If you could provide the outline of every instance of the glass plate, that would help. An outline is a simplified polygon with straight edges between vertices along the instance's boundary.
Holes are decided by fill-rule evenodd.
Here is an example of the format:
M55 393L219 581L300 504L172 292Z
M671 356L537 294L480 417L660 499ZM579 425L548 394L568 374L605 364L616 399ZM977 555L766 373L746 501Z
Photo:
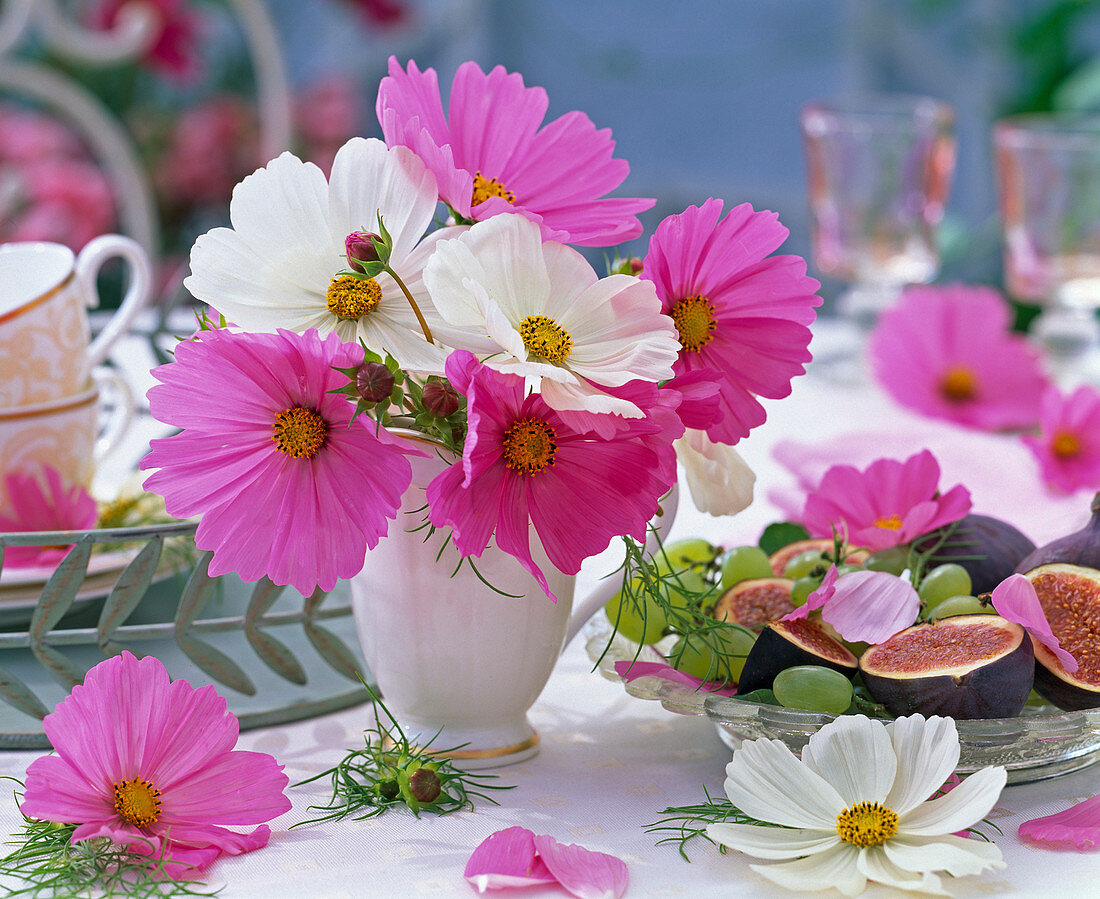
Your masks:
M1018 718L957 721L961 751L957 773L966 774L991 765L1004 765L1010 785L1046 779L1079 770L1100 760L1100 709L1066 712L1048 704L1028 705ZM777 738L798 754L815 732L837 716L780 708L707 693L683 684L648 676L627 682L614 670L615 661L664 661L653 647L641 647L616 633L608 649L612 628L605 615L597 613L582 630L588 654L605 678L624 684L627 693L638 698L660 701L663 707L676 714L705 716L713 720L724 743L734 750L746 739Z

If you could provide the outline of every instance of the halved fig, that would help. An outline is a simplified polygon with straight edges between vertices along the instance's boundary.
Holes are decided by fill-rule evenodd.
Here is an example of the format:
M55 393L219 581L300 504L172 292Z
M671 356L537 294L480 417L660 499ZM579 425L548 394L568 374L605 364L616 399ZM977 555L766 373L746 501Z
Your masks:
M894 716L914 714L949 716L956 719L1002 718L1017 716L1029 697L1034 678L1034 656L1031 639L1020 625L993 615L964 615L916 625L867 650L860 658L859 667L868 692Z
M1074 656L1079 666L1075 673L1069 674L1053 654L1039 643L1034 646L1036 659L1035 690L1061 709L1076 710L1100 707L1100 571L1076 565L1059 563L1041 566L1025 574L1033 585L1053 633L1062 648Z
M778 619L793 610L794 606L790 599L793 580L784 578L757 578L739 582L723 593L712 611L712 617L758 631L770 622Z
M811 538L794 542L777 550L768 557L775 577L782 577L787 564L796 556L803 552L810 550L818 550L824 554L831 556L834 550L834 541L830 538ZM847 554L844 561L856 564L862 564L870 554L865 550L853 550Z
M765 626L747 656L738 685L738 694L745 694L760 689L771 689L775 677L786 668L803 665L816 665L834 669L852 678L858 670L858 659L816 619L797 619L792 621L776 620Z

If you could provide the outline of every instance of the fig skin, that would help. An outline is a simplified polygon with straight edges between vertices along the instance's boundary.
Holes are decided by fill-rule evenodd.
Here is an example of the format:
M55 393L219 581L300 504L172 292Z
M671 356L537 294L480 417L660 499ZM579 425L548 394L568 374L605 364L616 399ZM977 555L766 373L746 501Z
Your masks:
M937 674L933 672L909 677L903 672L878 671L874 670L875 650L879 647L873 647L861 657L859 667L864 683L872 697L896 717L918 713L928 716L941 715L960 720L1016 717L1023 708L1033 687L1035 667L1032 641L1022 627L997 616L967 615L916 625L891 638L884 645L914 631L939 630L949 642L950 631L973 624L992 625L1009 630L1014 635L1014 644L1010 650L984 663L978 660L970 671L962 674Z
M1041 643L1033 642L1036 663L1034 688L1041 695L1059 709L1072 711L1096 708L1100 707L1100 686L1088 684L1077 680L1063 668L1057 658Z
M1011 524L991 516L971 513L961 519L947 539L928 561L930 567L948 563L961 564L971 576L973 595L990 592L1017 569L1017 565L1036 548L1033 541ZM914 545L918 551L932 545L930 538L918 538Z
M1018 573L1025 574L1042 565L1060 563L1100 569L1100 493L1096 493L1090 507L1092 515L1088 523L1080 530L1055 540L1033 551L1020 561L1014 570Z
M732 586L722 594L711 613L716 620L729 622L758 632L771 621L776 620L794 609L794 604L789 600L794 581L786 578L755 578L742 581Z
M818 623L803 619L793 622L775 621L764 628L746 657L739 682L737 692L742 695L760 689L771 689L776 676L787 668L803 665L815 665L834 669L852 679L858 670L858 660L845 646L834 638ZM828 641L834 652L834 658L828 657L799 642L796 630L808 627L813 628L816 636Z

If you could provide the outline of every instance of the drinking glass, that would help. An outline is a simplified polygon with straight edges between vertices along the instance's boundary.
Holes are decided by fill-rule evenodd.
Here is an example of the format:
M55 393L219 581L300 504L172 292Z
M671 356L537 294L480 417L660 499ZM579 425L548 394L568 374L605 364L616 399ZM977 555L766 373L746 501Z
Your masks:
M1100 383L1100 329L1095 314L1100 305L1100 117L1066 117L1049 114L1034 114L1003 119L995 124L993 136L1002 227L1006 288L1013 297L1043 307L1032 331L1044 346L1052 373L1065 387L1084 381Z
M838 300L837 312L865 332L906 285L929 282L939 270L937 231L943 215L955 163L954 110L946 103L930 97L899 94L873 94L807 103L799 115L807 165L813 263L819 272L850 283Z

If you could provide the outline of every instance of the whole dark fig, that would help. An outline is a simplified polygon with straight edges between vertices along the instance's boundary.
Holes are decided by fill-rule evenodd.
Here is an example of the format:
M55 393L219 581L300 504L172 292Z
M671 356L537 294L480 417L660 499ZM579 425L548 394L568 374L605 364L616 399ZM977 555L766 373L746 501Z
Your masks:
M1034 542L1012 525L994 517L972 513L961 519L943 544L929 560L929 567L952 562L962 565L971 576L973 595L990 592L1006 578L1016 571L1018 563L1036 548ZM914 545L918 551L930 549L933 537L917 539Z
M1092 501L1091 506L1092 517L1083 529L1055 540L1033 551L1020 561L1015 568L1017 573L1026 573L1042 565L1062 563L1100 569L1100 493L1096 493Z

